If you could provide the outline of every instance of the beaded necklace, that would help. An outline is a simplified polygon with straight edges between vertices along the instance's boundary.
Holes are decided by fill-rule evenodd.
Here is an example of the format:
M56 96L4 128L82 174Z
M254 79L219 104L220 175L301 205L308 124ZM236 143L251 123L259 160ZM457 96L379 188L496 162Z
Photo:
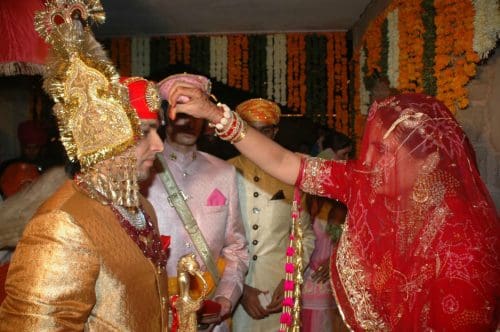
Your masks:
M160 238L154 227L148 214L146 214L142 207L139 207L137 214L141 214L144 218L145 224L143 228L136 227L124 214L122 210L126 209L120 206L119 207L112 204L110 206L117 217L122 227L133 241L134 241L141 250L145 257L149 258L155 265L164 268L166 267L167 257L166 253L162 245Z
M165 269L167 261L167 255L166 251L169 243L162 244L160 237L153 225L150 216L143 210L142 206L136 207L137 211L134 212L122 206L109 202L103 195L89 187L87 183L83 181L80 177L76 176L74 181L80 189L90 197L94 198L99 195L100 202L106 202L110 207L116 216L122 227L128 235L136 244L145 256L153 262L155 266Z

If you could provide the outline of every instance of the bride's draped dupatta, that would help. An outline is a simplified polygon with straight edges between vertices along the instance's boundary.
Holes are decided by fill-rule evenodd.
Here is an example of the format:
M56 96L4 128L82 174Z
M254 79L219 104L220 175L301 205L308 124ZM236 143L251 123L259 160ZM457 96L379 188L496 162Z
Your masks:
M448 109L434 98L420 94L403 94L388 98L372 105L367 121L358 160L345 162L325 161L312 158L304 160L298 182L304 191L341 200L348 206L349 211L342 237L331 261L331 281L337 301L347 324L354 330L423 331L427 329L442 330L475 331L490 330L496 327L495 311L498 307L500 280L500 232L499 221L495 206L478 172L474 152L466 136Z

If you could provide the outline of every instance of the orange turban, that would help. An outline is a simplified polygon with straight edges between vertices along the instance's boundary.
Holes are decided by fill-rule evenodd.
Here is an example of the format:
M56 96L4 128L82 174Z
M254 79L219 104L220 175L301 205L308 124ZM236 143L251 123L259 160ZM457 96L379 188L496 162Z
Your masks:
M238 105L235 110L241 117L244 120L250 122L261 122L268 125L278 125L281 113L279 106L275 103L271 101L259 98L250 99Z
M15 162L17 163L10 164L4 171L0 179L0 187L5 196L5 197L9 197L16 193L20 190L26 185L36 180L40 175L36 166L32 164L21 162Z

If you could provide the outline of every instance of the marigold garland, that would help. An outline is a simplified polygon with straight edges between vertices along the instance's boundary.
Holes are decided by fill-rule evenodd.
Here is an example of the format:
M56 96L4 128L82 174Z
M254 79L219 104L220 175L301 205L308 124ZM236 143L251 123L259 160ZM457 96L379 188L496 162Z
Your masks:
M376 71L381 72L381 68L380 64L382 47L382 25L385 19L385 15L379 15L372 21L370 23L363 38L364 43L367 53L367 75L371 76L375 70Z
M392 85L402 91L424 92L434 94L454 112L467 107L469 102L466 85L476 73L476 63L490 52L500 36L500 13L497 0L393 0L386 9L371 22L361 39L359 47L353 51L352 67L354 84L353 88L354 128L355 136L360 137L364 123L362 113L367 109L365 104L367 97L364 82L374 71L383 66L385 59L380 58L398 56L398 62L388 58L389 67L388 74ZM383 29L388 32L389 50L388 54L379 52L381 44L385 37L381 38L382 28L379 23L390 14L388 29ZM396 46L393 41L398 41ZM397 67L393 67L395 62Z
M111 58L117 67L118 70L121 76L131 76L131 65L132 67L131 59L132 61L131 54L131 38L116 38L111 41Z
M336 91L335 113L339 116L340 121L340 125L335 127L340 131L347 134L349 131L348 96L347 51L347 41L345 33L337 33L335 40L335 48L336 60L335 69Z
M333 128L335 124L335 119L334 119L336 111L335 96L336 91L337 93L337 88L335 83L337 82L337 74L335 70L336 68L335 62L338 58L335 52L335 36L332 32L327 34L325 34L327 39L326 52L326 59L325 61L327 73L327 106L326 104L327 123L328 127Z
M299 72L300 60L299 39L298 34L287 34L287 83L288 81L287 90L287 106L294 110L299 110L301 105L300 104L300 87Z
M249 46L248 37L242 35L240 44L241 50L241 88L245 91L249 91L249 67L248 63L249 59Z
M361 52L361 48L357 48L353 53L353 56L351 60L351 64L354 89L353 100L353 107L355 112L359 114L360 108L360 87L362 79L360 66Z
M299 66L298 70L299 76L299 89L300 99L301 103L300 108L302 114L305 114L307 106L306 101L306 95L307 91L306 84L306 62L305 35L301 34L299 37L299 51L300 49L299 58Z
M422 18L422 11L421 0L405 0L400 2L399 7L399 22L398 26L399 30L400 61L399 74L399 89L403 91L418 92L422 92L423 52L423 38L424 28Z
M169 45L169 64L175 64L177 63L176 58L176 44L175 39L169 39L168 43Z
M436 24L436 42L435 71L437 87L436 97L443 101L448 108L453 112L468 106L468 93L465 86L468 82L476 73L476 67L475 63L479 60L478 54L473 51L473 39L474 9L472 3L468 1L459 0L455 1L446 0L435 0L434 4L436 12L435 20Z
M241 56L242 58L241 49L241 35L233 35L227 37L228 41L228 51L227 55L228 63L228 85L241 89L242 84L241 83Z
M305 114L309 108L314 120L326 121L329 126L348 133L348 83L347 44L345 32L329 32L327 33L300 33L257 35L172 36L168 37L140 38L135 37L133 46L130 38L119 38L111 39L111 57L124 75L130 75L131 70L146 73L150 70L155 73L162 71L169 65L182 64L190 65L195 70L233 87L252 92L257 95L267 96L292 110ZM307 37L311 46L308 52L306 45ZM312 69L306 72L306 66Z

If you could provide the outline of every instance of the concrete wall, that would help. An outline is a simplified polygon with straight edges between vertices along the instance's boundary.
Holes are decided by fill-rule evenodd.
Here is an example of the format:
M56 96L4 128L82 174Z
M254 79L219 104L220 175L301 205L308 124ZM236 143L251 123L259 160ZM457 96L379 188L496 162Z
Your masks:
M469 93L470 105L467 109L457 112L457 119L470 139L475 150L479 168L481 175L487 186L496 204L498 212L500 209L500 50L496 49L497 52L488 59L487 63L478 67L478 72L474 80L469 83Z
M500 211L500 49L496 49L497 53L492 55L485 64L480 65L476 76L468 85L469 91L470 105L467 109L459 111L456 116L470 140L475 150L481 176L486 184L495 202L498 211ZM360 19L352 28L353 43L354 49L358 46L364 32L370 21L374 19L392 0L373 0L367 7Z

